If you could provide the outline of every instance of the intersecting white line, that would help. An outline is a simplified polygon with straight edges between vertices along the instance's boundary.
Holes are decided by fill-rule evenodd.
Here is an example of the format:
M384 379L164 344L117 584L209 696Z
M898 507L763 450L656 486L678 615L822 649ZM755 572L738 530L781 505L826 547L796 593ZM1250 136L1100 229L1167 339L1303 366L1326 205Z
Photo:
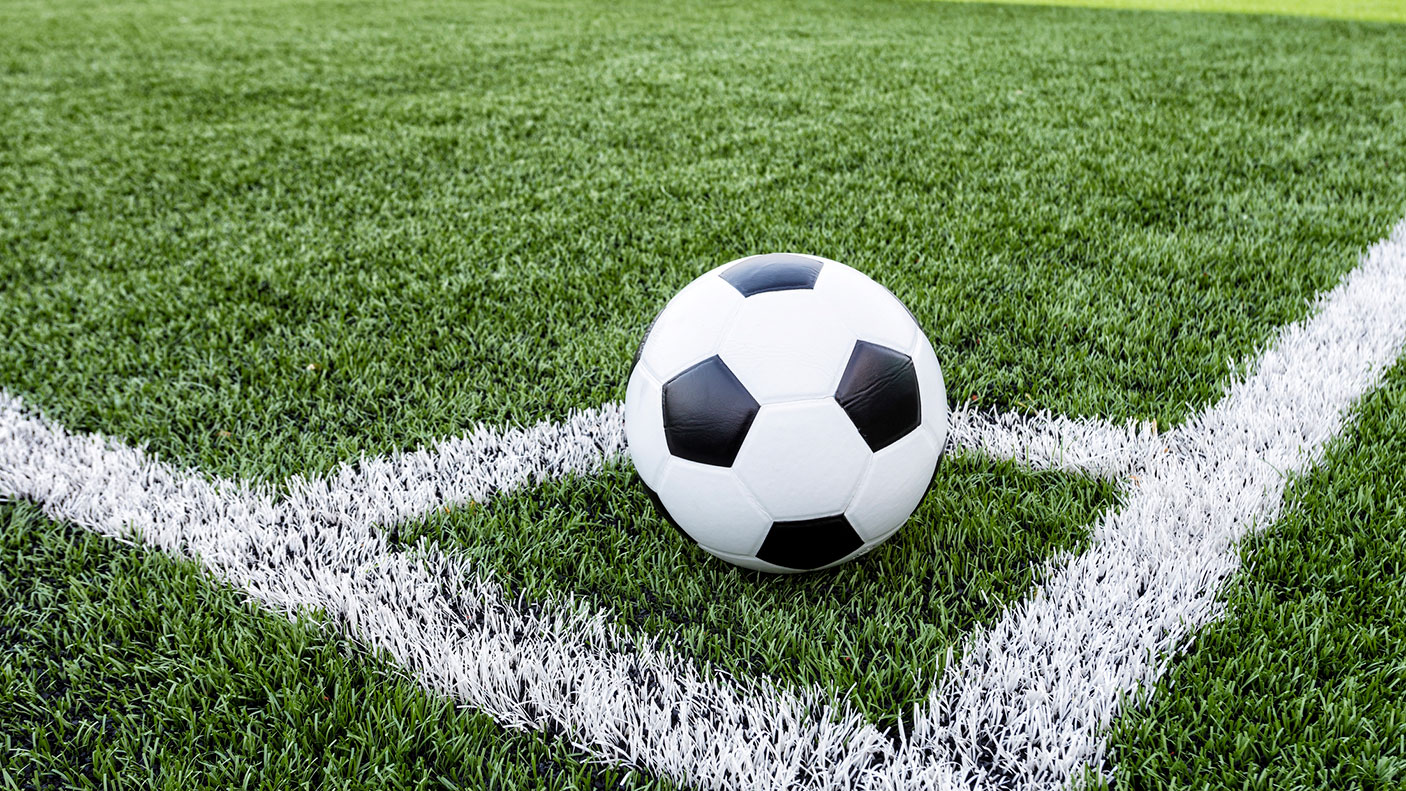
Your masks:
M568 474L589 474L598 471L605 460L624 453L623 405L616 402L574 413L561 423L546 422L527 428L500 430L482 426L463 436L439 441L428 447L344 464L329 476L291 476L284 486L291 497L310 509L332 509L340 519L350 518L365 523L391 525L417 518L442 507L480 502L496 493ZM1043 414L1029 416L963 409L950 415L949 448L1013 461L1036 469L1057 469L1099 477L1117 478L1135 470L1166 449L1153 424L1130 422L1121 426L1091 418L1072 418Z
M170 554L199 561L214 576L247 592L253 599L284 612L321 609L355 640L386 652L423 685L487 713L505 726L559 734L598 759L641 767L681 781L714 788L782 782L812 771L833 778L855 777L872 754L885 755L889 743L872 725L817 690L787 691L765 679L735 680L624 633L609 616L570 600L533 603L505 598L501 588L455 557L423 543L411 552L395 550L365 517L387 511L414 512L399 504L410 476L366 476L357 480L376 489L364 503L344 492L318 500L319 484L293 485L291 496L280 500L270 487L209 478L153 460L140 450L97 435L75 435L33 413L16 397L0 394L0 497L35 500L46 514L121 540L136 540Z
M1240 563L1236 544L1249 531L1266 527L1279 516L1287 479L1315 464L1327 442L1341 431L1355 401L1377 386L1384 371L1397 360L1406 341L1406 224L1404 220L1334 289L1320 299L1311 319L1282 328L1275 343L1254 361L1251 375L1230 385L1220 402L1161 438L1171 452L1155 455L1128 487L1126 505L1096 522L1089 549L1048 559L1040 587L966 642L960 661L933 692L906 748L915 775L935 758L970 772L991 787L1051 788L1064 784L1085 766L1103 769L1104 735L1124 696L1145 694L1197 628L1220 615L1217 592Z
M140 450L100 436L74 436L9 395L0 395L0 498L32 498L52 517L199 561L213 574L279 611L322 610L356 640L386 651L424 685L488 713L505 726L548 731L596 757L710 788L1052 788L1103 757L1102 734L1121 698L1154 681L1197 626L1216 615L1215 592L1238 563L1235 540L1278 515L1286 475L1309 466L1359 396L1370 390L1406 340L1406 227L1405 223L1322 301L1314 317L1289 327L1221 402L1185 426L1159 436L1149 427L1045 416L1024 420L971 412L954 413L952 436L959 447L1126 481L1128 504L1098 522L1089 551L1049 561L1041 585L1027 600L967 642L957 664L936 688L909 736L896 745L847 706L816 689L787 690L769 679L737 679L701 666L663 645L627 635L609 616L570 599L548 602L515 601L452 555L423 543L410 552L393 549L378 529L446 504L476 500L550 476L594 470L623 447L618 404L575 416L564 424L500 431L484 430L422 450L348 464L326 478L291 478L283 488L215 479L158 462Z
M265 605L286 612L322 609L358 641L386 651L424 685L483 710L508 727L564 732L578 747L604 759L636 765L701 787L794 786L807 778L814 787L853 785L869 764L891 755L891 742L870 723L817 689L789 691L766 679L738 680L702 668L666 647L642 644L613 625L611 617L572 600L533 604L505 599L500 588L455 557L423 543L413 552L395 551L378 529L423 515L444 505L471 502L554 476L591 472L624 450L622 409L616 403L575 414L562 423L501 431L485 428L414 451L358 460L325 477L292 476L282 488L211 478L156 461L142 450L98 435L74 435L30 409L16 397L0 391L0 498L32 498L49 515L120 540L135 539L175 556L190 558ZM1107 456L1102 443L1083 449L1081 439L1117 437L1119 430L1090 421L1037 418L1014 422L981 412L954 415L959 435L1051 464Z

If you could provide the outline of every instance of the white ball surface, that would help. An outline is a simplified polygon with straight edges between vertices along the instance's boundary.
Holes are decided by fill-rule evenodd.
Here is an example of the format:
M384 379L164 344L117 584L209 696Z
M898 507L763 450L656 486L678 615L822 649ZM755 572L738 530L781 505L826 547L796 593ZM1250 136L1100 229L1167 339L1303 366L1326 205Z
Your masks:
M917 506L931 483L947 435L947 407L941 371L930 343L905 307L886 289L857 270L824 258L792 254L773 254L739 259L705 274L679 292L658 316L642 345L626 394L626 436L633 463L664 515L709 553L740 566L786 574L830 567L862 555L895 533Z

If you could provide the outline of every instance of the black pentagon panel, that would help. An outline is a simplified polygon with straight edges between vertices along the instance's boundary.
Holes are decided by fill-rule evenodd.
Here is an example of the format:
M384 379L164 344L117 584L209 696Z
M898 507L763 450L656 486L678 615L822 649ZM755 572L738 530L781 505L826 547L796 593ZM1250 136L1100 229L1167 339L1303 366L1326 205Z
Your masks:
M813 288L822 267L822 262L806 257L792 254L778 253L754 257L729 268L720 275L746 298L763 292Z
M690 536L672 516L656 492L641 480L641 484L645 490L652 503L658 512L675 531L689 543L696 543L692 536Z
M836 393L835 398L851 419L872 450L876 452L900 439L918 427L921 421L921 404L917 374L912 360L905 354L883 346L860 340L855 346Z
M842 514L815 519L774 523L757 554L758 559L785 568L804 571L816 569L837 561L863 546L863 541Z
M663 386L664 427L669 452L676 457L710 465L729 467L733 463L760 406L719 356L715 355L679 374Z

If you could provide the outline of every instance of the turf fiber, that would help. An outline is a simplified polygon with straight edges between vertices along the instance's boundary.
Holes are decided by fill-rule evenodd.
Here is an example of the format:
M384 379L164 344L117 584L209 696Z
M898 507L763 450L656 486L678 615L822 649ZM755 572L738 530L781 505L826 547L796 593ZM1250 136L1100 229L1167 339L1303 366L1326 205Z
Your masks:
M1242 16L1164 15L919 3L654 5L532 4L315 5L7 4L0 12L0 270L7 282L0 378L71 426L139 439L167 457L217 472L276 478L458 432L477 422L534 421L621 397L632 348L667 297L697 274L741 254L770 250L814 251L862 268L901 296L934 341L953 398L982 405L1173 422L1217 393L1228 363L1246 356L1389 228L1406 204L1406 91L1400 26Z
M29 503L0 507L0 788L274 789L315 788L362 789L527 789L670 788L660 781L582 762L561 744L499 728L489 717L462 710L405 678L391 665L331 636L314 617L293 622L246 603L242 594L212 582L196 565L108 541L50 521Z
M1229 373L1406 213L1406 25L1301 18L931 3L771 2L732 5L612 3L64 3L0 6L0 383L73 428L122 435L181 465L272 482L489 424L538 422L621 397L633 346L667 297L698 273L745 253L800 249L845 261L875 276L910 306L936 347L954 403L1174 423L1213 399ZM657 781L588 765L559 746L455 710L315 626L259 612L185 565L85 536L20 504L0 507L1 786L283 787L587 787ZM666 635L706 663L845 692L875 721L892 726L933 681L945 650L1028 589L1039 558L1083 545L1087 524L1114 501L1110 485L956 457L901 537L838 573L773 580L735 571L678 542L648 507L627 466L458 509L401 528L459 549L528 597L587 596L639 632ZM1113 738L1124 781L1134 787L1401 784L1400 658L1391 653L1399 544L1399 383L1371 401L1357 438L1301 484L1293 516L1247 549L1253 570L1229 594L1231 613L1176 670L1148 714L1124 721ZM1263 707L1232 711L1245 689L1263 695ZM1284 660L1319 652L1313 675ZM1348 607L1348 590L1383 607ZM1316 13L1317 6L1281 4L1274 11Z
M1382 390L1365 398L1357 427L1334 443L1324 464L1294 483L1287 513L1273 528L1248 540L1242 550L1246 568L1225 593L1228 616L1203 630L1194 649L1160 685L1149 708L1118 722L1110 744L1121 769L1118 788L1188 787L1299 790L1334 788L1395 789L1406 786L1406 480L1406 371L1398 367Z
M739 675L765 674L848 696L858 709L885 728L908 722L943 667L944 656L973 624L996 617L1030 588L1040 559L1057 550L1075 550L1084 544L1088 525L1115 500L1112 484L1087 481L1057 472L1031 472L983 459L949 458L933 489L901 534L862 559L829 573L777 576L736 569L684 541L656 515L630 469L616 467L591 480L568 479L495 501L482 508L454 509L400 530L405 545L426 536L459 550L516 590L538 600L571 591L613 611L624 624L644 634L663 635L701 659Z

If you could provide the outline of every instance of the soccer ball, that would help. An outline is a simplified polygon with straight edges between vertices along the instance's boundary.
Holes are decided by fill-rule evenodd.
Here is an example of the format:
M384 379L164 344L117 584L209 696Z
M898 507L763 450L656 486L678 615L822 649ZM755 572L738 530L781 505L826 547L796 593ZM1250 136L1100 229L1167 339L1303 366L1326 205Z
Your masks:
M740 259L708 272L680 291L656 318L639 349L626 392L625 429L630 456L656 507L679 531L713 555L743 567L777 573L792 573L829 567L860 556L890 537L907 519L930 487L948 432L944 383L933 348L907 309L885 288L849 266L810 255L770 254Z

